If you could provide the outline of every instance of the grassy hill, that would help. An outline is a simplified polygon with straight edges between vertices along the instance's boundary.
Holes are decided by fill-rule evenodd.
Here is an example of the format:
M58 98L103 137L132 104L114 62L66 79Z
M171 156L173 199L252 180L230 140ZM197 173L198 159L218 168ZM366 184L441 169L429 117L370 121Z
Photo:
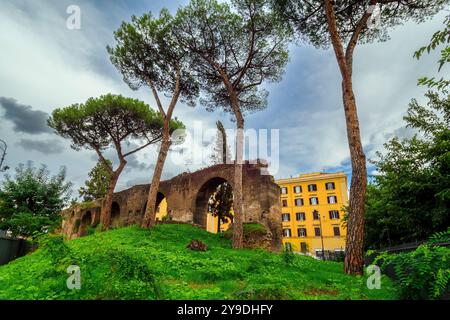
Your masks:
M59 237L51 237L44 241L36 252L16 260L7 265L0 267L0 299L395 299L397 294L388 278L382 277L381 289L369 290L366 286L366 277L354 277L343 274L341 263L319 261L309 257L297 255L288 260L283 254L271 253L259 250L233 250L229 241L221 236L208 233L198 228L187 225L164 224L150 230L128 227L92 235L63 243ZM68 276L66 270L69 265L78 265L81 269L81 290L68 290L66 284ZM199 239L209 246L207 252L199 252L186 249L186 245L193 239Z

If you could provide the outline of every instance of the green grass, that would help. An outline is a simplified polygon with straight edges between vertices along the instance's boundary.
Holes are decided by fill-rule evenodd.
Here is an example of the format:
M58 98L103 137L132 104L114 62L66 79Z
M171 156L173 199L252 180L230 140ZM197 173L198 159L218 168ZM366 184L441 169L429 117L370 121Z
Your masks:
M18 259L0 268L0 299L395 299L398 293L388 278L383 276L380 290L369 290L366 286L366 277L353 277L344 274L342 263L318 261L312 258L298 255L287 265L282 255L259 250L233 250L229 241L221 236L208 233L198 228L187 225L164 224L157 226L150 230L130 227L95 234L63 243L56 238L43 244L39 250L27 256ZM66 268L72 264L81 266L81 290L68 290L66 284L67 277ZM191 251L185 247L194 238L206 243L209 249L205 252Z

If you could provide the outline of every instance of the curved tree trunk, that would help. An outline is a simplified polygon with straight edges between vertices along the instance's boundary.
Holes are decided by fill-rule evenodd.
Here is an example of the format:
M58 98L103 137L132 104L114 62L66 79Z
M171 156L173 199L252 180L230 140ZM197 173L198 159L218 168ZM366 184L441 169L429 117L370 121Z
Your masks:
M107 193L102 204L101 217L102 230L108 230L110 226L111 214L111 210L114 190L117 183L118 179L126 164L126 162L124 161L120 163L120 164L117 170L111 173L110 181L108 186Z
M142 222L141 227L146 228L152 227L156 221L156 203L159 186L162 173L164 165L168 152L170 144L169 120L165 120L163 132L163 136L158 156L157 161L152 179L150 189L148 196L147 201L146 211Z

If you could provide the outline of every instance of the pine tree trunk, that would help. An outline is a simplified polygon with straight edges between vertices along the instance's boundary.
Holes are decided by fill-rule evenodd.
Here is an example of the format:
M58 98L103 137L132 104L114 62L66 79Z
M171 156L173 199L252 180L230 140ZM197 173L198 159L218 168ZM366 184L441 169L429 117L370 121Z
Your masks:
M101 218L102 230L107 230L110 228L111 216L111 210L114 191L119 177L125 166L126 162L121 162L117 170L112 173L111 176L106 195L103 202L101 213Z
M165 119L163 131L163 136L158 156L157 161L152 179L147 201L146 211L142 222L141 227L148 228L154 226L156 222L156 204L157 196L159 188L160 181L163 169L170 145L170 138L169 125L170 119Z
M355 99L352 89L352 85L343 83L343 99L346 119L348 140L352 167L352 175L350 188L349 215L347 226L346 251L344 267L344 271L349 274L363 274L364 258L363 260L364 225L365 198L367 181L366 164L366 158L363 149L360 134L358 117Z
M243 248L243 173L243 158L244 124L244 120L240 111L238 112L236 112L237 125L236 148L236 154L234 178L234 187L233 191L234 195L233 207L234 211L234 223L233 230L234 228L233 239L233 248Z
M347 225L346 252L344 266L344 272L353 275L363 274L363 268L364 264L363 255L364 227L365 196L367 180L365 155L363 151L361 139L355 98L353 90L352 79L352 71L353 51L356 45L358 37L362 29L370 14L366 13L359 22L355 32L351 38L345 54L341 39L338 32L332 0L324 0L324 6L331 40L338 65L341 73L342 79L343 102L346 120L347 133L352 169L352 176L350 190L349 213Z

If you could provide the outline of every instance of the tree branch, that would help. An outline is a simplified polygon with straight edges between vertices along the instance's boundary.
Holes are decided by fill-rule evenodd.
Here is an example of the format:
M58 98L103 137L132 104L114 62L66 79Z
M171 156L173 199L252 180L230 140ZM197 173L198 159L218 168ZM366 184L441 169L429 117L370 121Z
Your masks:
M346 60L343 47L342 42L337 29L336 22L336 18L333 7L333 0L324 0L325 10L327 21L328 27L330 34L331 40L334 50L338 64L343 80L346 82L351 80L347 67Z
M154 86L153 82L149 79L147 79L147 82L152 91L152 93L156 101L159 112L160 112L165 118L166 114L162 106L162 104L159 97L158 93L155 87Z

